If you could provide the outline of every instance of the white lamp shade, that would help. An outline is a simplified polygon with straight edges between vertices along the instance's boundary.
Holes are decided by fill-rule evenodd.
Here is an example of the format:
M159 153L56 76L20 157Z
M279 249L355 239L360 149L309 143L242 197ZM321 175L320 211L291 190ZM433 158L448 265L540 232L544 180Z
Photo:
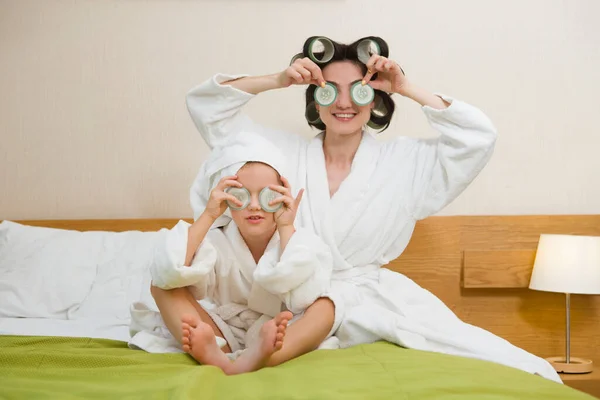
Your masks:
M592 236L560 235L543 234L540 237L529 287L531 289L545 291L578 294L600 294L600 237Z

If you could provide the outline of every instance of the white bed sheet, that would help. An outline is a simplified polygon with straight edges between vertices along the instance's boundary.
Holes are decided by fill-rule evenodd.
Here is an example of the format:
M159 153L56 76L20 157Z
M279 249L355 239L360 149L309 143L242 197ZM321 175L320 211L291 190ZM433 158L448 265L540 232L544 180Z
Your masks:
M129 341L130 305L140 300L153 309L158 309L150 293L151 276L150 266L154 259L154 252L165 231L153 232L128 231L124 232L83 232L27 226L4 220L0 225L0 335L83 337ZM77 289L77 296L72 298L66 295ZM32 277L37 278L37 286L32 287Z
M128 321L116 319L104 319L100 318L71 320L63 320L39 318L0 318L0 335L41 336L82 337L87 337L101 339L109 339L127 342L130 338Z

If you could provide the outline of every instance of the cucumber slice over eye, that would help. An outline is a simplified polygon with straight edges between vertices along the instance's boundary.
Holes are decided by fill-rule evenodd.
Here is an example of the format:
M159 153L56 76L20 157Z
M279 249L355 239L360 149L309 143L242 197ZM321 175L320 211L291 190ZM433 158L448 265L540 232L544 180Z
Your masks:
M320 105L325 107L329 106L335 102L337 95L337 90L335 86L327 82L325 87L317 87L314 93L315 101Z
M357 48L357 52L358 58L363 64L367 64L373 54L381 55L381 50L379 44L375 41L371 39L365 39L358 44Z
M356 82L351 88L351 97L354 103L360 106L363 106L369 104L373 101L375 97L375 93L373 88L369 85L362 85L362 82Z
M321 64L329 62L333 58L335 51L334 46L330 39L323 37L318 37L311 41L308 47L308 56L316 63Z
M269 201L270 202L282 196L281 193L275 191L265 186L261 191L259 195L259 203L264 211L272 213L280 209L283 205L283 203L279 203L273 206L269 205Z
M228 200L226 200L228 206L233 210L243 210L249 205L250 201L250 195L249 191L245 188L233 187L229 187L225 189L226 193L230 194L239 200L243 203L242 207L238 207L237 205L233 203Z

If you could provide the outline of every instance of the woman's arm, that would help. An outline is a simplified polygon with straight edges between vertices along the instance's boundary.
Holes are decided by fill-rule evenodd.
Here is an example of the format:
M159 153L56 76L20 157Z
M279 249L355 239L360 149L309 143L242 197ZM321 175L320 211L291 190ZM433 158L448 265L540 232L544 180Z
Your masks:
M478 108L447 96L440 96L450 105L443 109L437 109L427 105L422 108L430 124L440 136L430 139L414 139L400 138L390 143L389 147L395 163L404 162L406 173L412 174L412 204L411 208L414 219L420 220L434 214L449 204L465 190L483 169L491 159L497 138L497 131L488 117Z
M444 109L450 106L450 103L444 100L440 97L410 82L406 82L402 87L400 93L403 96L411 99L418 103L422 106L427 106L436 109Z
M265 91L284 88L296 84L307 84L324 85L325 83L321 70L311 59L305 58L296 60L296 61L282 72L269 75L259 76L251 76L229 80L222 84L228 84L237 89L255 95Z
M263 92L282 88L279 79L279 73L275 74L258 76L250 76L229 80L222 83L224 85L229 85L234 88L253 95L256 95Z
M428 106L435 109L446 109L450 104L434 94L416 85L408 80L400 66L394 61L378 55L373 55L366 65L368 70L363 81L364 84L368 83L375 89L381 90L390 93L397 93L403 96L411 99L423 106ZM379 78L373 81L370 80L376 72Z
M295 141L290 138L290 134L269 129L254 122L247 115L243 114L242 109L255 95L266 91L284 88L293 85L319 84L324 82L320 68L309 58L296 60L294 64L279 73L261 76L252 76L217 74L208 80L190 90L186 97L187 108L194 123L203 138L210 148L217 146L220 140L230 135L245 131L252 131L266 137L278 145Z
M414 219L422 219L437 212L454 200L475 178L491 158L497 136L496 129L486 115L477 108L449 97L432 94L409 81L397 63L379 55L373 55L367 64L368 71L364 78L364 83L369 82L372 87L390 93L397 93L413 100L420 104L430 124L439 134L438 139L409 141L401 139L394 141L387 146L392 163L409 162L403 167L407 174L412 174L412 211ZM369 81L376 72L379 77L374 81Z

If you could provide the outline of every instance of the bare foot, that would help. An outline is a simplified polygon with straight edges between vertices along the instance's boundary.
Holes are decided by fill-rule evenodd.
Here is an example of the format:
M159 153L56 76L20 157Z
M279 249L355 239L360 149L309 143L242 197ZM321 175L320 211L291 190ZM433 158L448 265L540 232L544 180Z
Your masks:
M282 348L288 321L294 316L288 310L280 313L273 319L266 322L261 328L259 340L244 351L233 364L233 373L236 374L255 371L265 366L266 362L274 353Z
M184 316L182 319L182 342L183 350L192 356L195 360L204 365L212 365L221 368L227 374L229 374L233 364L217 344L213 329L199 318Z

